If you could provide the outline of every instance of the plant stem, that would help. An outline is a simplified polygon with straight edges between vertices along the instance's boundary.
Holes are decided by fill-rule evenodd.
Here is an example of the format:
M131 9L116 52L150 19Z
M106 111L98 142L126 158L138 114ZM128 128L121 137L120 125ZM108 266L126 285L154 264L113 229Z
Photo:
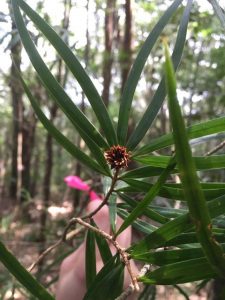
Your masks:
M110 188L107 193L103 201L102 202L95 210L88 214L82 217L81 219L84 220L89 218L89 219L93 217L106 203L107 205L107 202L114 189L116 183L118 178L119 170L120 169L116 169L114 175L112 179L112 182Z

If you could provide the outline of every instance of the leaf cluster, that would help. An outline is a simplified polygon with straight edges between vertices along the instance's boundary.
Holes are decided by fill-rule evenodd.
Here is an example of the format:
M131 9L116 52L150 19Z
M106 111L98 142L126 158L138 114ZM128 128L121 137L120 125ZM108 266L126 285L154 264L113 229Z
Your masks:
M177 98L175 72L179 66L186 40L187 31L193 2L188 0L185 7L181 6L183 0L174 0L158 21L143 44L133 65L120 100L117 128L115 128L110 115L93 83L74 54L50 26L23 0L12 0L13 12L22 43L43 85L77 131L89 149L91 155L87 155L58 130L46 116L21 75L20 76L24 89L37 116L47 130L71 155L85 166L109 178L113 178L113 172L109 167L104 156L105 151L116 145L125 146L131 153L131 159L138 163L138 168L125 172L120 172L117 185L109 201L110 207L110 220L115 238L130 225L143 233L144 237L126 249L132 259L153 264L156 269L137 279L146 284L158 284L171 285L225 276L224 243L224 229L215 226L225 211L225 184L215 182L201 182L196 170L212 170L224 168L225 159L224 155L214 155L210 157L193 157L190 144L195 139L205 138L225 131L225 116L186 128ZM118 255L112 256L107 243L95 233L88 231L86 245L86 275L87 293L83 299L115 299L122 290L124 266ZM176 40L171 58L165 37L164 36L165 60L164 75L146 110L131 134L128 135L129 121L134 94L145 64L152 49L171 19L180 8L183 12L178 27ZM22 16L21 10L36 26L56 50L80 85L90 104L101 129L97 129L80 109L76 106L45 64L37 50L28 32ZM0 259L9 270L31 294L40 299L53 299L46 289L39 284L16 260L1 243L0 248ZM139 145L152 125L164 101L167 94L172 133L157 138L143 146ZM171 201L180 200L187 204L184 209L163 208L152 203L157 196L166 197ZM95 240L101 254L105 267L96 275ZM175 147L175 152L169 156L153 155L162 149L171 146ZM224 21L223 12L216 1L211 1L222 25ZM115 225L116 213L125 220L117 232ZM180 177L181 183L170 182L175 173ZM109 296L108 289L112 284L114 292ZM116 205L115 196L124 202ZM161 250L167 246L170 250ZM153 226L152 221L158 224Z

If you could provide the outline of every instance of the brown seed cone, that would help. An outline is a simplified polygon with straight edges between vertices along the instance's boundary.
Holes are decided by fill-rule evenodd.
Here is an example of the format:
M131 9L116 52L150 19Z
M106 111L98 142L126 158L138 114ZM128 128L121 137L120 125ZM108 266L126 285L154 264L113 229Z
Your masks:
M128 167L128 163L130 160L130 152L127 152L127 151L126 147L118 145L114 145L108 150L104 152L105 159L106 159L108 163L111 167L111 169L119 169Z

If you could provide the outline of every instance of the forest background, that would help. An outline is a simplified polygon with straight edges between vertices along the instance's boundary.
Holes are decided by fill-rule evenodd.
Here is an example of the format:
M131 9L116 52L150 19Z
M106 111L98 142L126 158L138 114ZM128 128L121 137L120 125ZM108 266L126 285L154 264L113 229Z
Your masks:
M2 239L6 244L27 267L50 245L59 238L70 217L81 213L89 200L80 192L66 187L63 179L68 175L76 175L89 182L97 191L101 189L101 178L84 167L70 156L46 131L37 119L31 106L26 97L15 69L19 69L42 108L51 121L68 137L85 152L85 144L54 102L49 100L49 95L41 84L23 49L12 15L12 9L10 3L6 1L1 3L0 22L0 51L1 56L0 75L0 211L1 221L0 228ZM99 91L114 122L117 122L120 97L134 59L152 28L171 2L165 1L98 0L76 1L70 0L54 1L54 9L50 0L43 1L27 1L55 30L74 52ZM185 121L188 126L223 115L225 100L225 69L224 32L208 1L195 1L191 14L183 56L177 75L177 90ZM42 57L58 80L73 100L94 124L95 122L92 110L77 82L73 79L63 61L28 19L26 25ZM136 91L129 126L130 133L145 110L160 81L164 56L160 40L154 47L143 72ZM72 248L68 246L55 250L54 258L64 253L56 264L52 256L39 263L36 272L40 281L46 284L54 291L59 262ZM3 268L0 275L0 299L26 299L26 295ZM150 131L142 141L143 145L149 140L171 131L167 104L164 103ZM202 141L194 149L194 154L207 153L225 139L223 132L214 139ZM182 7L173 17L163 32L170 42L174 43L177 24L182 12ZM225 176L224 169L205 172L200 173L202 180L224 182ZM165 294L172 299L180 293L174 288L161 291L158 287L158 296L165 300ZM166 207L183 208L179 200L172 203L165 198L158 197L157 201ZM190 295L197 293L194 285L186 287ZM204 289L203 296L207 297L208 290ZM225 5L220 1L221 7Z

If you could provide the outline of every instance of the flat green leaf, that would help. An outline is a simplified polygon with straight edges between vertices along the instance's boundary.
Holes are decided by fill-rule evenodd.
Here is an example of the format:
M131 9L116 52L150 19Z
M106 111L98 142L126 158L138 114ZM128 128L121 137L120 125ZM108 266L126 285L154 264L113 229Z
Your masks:
M153 265L161 266L165 265L179 262L189 260L195 258L193 259L204 257L204 253L201 247L197 247L193 248L185 249L169 250L165 250L161 251L151 252L142 253L138 255L133 255L132 258L136 260L143 261L146 263L155 264ZM225 245L223 243L223 249L225 249Z
M117 189L117 191L120 191L128 193L143 192L148 192L151 187L152 189L153 185L153 184L144 181L140 181L132 179L127 179L123 181L129 185ZM167 184L163 185L158 193L158 197L159 196L170 199L177 200L186 201L183 191L180 187L173 187L173 185L167 186ZM220 185L224 187L222 188L207 189L202 189L203 192L207 201L214 199L225 194L225 188L222 184Z
M220 5L219 5L218 1L214 0L208 0L208 1L212 6L214 10L214 11L221 23L223 29L225 29L225 15L224 11Z
M116 227L117 211L117 207L116 203L117 199L117 196L114 192L109 198L108 203L109 211L110 223L113 234L116 232Z
M175 218L181 215L185 215L183 214L187 213L187 209L180 209L168 207L163 207L152 205L149 207L151 208L155 211L168 218Z
M110 259L100 271L97 275L94 281L88 290L86 294L83 299L84 300L91 300L95 299L102 300L113 300L122 293L123 283L123 277L124 265L121 263L118 254Z
M128 123L133 97L139 80L145 64L150 53L157 40L160 36L164 28L168 23L170 19L175 12L183 0L175 0L172 4L166 11L155 26L149 35L137 56L135 61L132 67L126 83L122 94L119 115L117 131L118 141L119 139L119 144L124 145L126 141L127 132L128 128Z
M193 227L193 223L191 221L189 213L180 216L168 222L147 236L136 244L132 245L129 249L131 256L144 252L147 252L148 250L169 245L168 242L173 239L175 239L178 235L182 234ZM225 213L225 195L224 195L207 203L208 209L210 213L211 218L214 218ZM196 233L195 236L195 243L196 241ZM180 240L179 243L180 245Z
M70 49L51 27L27 4L22 0L16 0L16 2L27 15L34 23L37 27L46 37L62 58L72 73L79 83L83 91L87 97L97 117L103 131L110 145L117 144L116 134L107 110L102 99L94 85L82 66Z
M26 94L38 118L43 125L51 135L55 138L58 143L74 157L80 161L81 163L90 168L102 174L107 175L106 171L98 165L98 163L92 159L77 147L73 144L54 126L47 118L43 112L38 104L38 103L32 95L28 87L20 74L18 73L19 76Z
M149 207L146 207L145 212L144 210L143 214L152 220L153 220L159 223L163 224L169 221L170 220L159 213L155 211ZM123 200L132 208L136 208L139 202L134 199L132 199L126 195L122 193L118 193L119 197Z
M218 118L201 123L186 128L187 133L189 140L218 133L225 131L225 117L222 117ZM147 154L160 149L170 146L174 144L172 133L170 133L154 139L148 144L139 149L135 152L133 153L133 157L142 155Z
M138 279L142 282L146 284L169 285L196 281L198 280L209 279L217 277L215 272L205 258L199 258L195 259L191 259L187 261L172 264L161 267Z
M191 244L199 245L198 239L197 238L196 233L192 232L190 233L183 233L165 243L165 247L175 246L178 247L182 245L186 245L191 246ZM225 237L224 233L214 233L216 241L217 241L220 243L224 243L225 241Z
M165 162L163 160L160 162L161 158L157 159L155 159L150 156L140 156L142 157L137 157L137 161L142 162L145 164L150 164L150 166L147 166L134 169L130 171L125 172L121 175L119 179L123 180L124 179L130 179L147 178L151 177L158 176L163 172L164 167L159 167L151 166L152 164L156 165L160 164L163 166ZM219 164L224 162L224 156L218 155L213 157L215 158L211 159L206 159L206 161L205 162L205 157L198 157L194 158L196 165L196 169L200 170L221 169L223 166ZM172 173L176 173L179 171L175 169ZM219 185L218 186L218 188L222 188Z
M134 131L132 133L127 143L128 149L133 150L139 143L143 138L155 119L162 104L166 95L166 90L165 81L163 77L149 105ZM174 51L172 57L175 69L177 69L180 63L183 50L185 43L188 23L191 9L192 5L192 1L188 1L181 20L177 36L177 39L174 47ZM124 109L121 114L124 115Z
M168 105L171 125L173 130L176 158L185 197L187 201L191 219L195 227L197 236L205 254L207 259L211 266L220 276L224 276L225 272L225 260L223 250L219 244L215 240L211 228L212 225L209 212L206 201L199 182L194 161L192 157L191 149L189 144L184 122L176 93L176 80L172 62L170 58L168 47L165 43L165 54L166 60L165 64L166 82L168 93Z
M210 156L198 157L193 157L194 162L197 170L207 170L220 169L224 168L225 164L225 155L214 155ZM169 156L161 156L163 155L158 156L148 155L149 156L144 156L136 157L133 159L141 163L152 167L162 168L165 168L167 165L171 157ZM179 172L176 169L175 172Z
M225 189L225 183L217 182L200 182L200 183L202 190L215 190L213 189L221 190ZM182 188L182 184L180 183L165 183L165 186L175 188L180 188L180 189Z
M145 167L142 167L134 169L130 171L124 172L120 177L120 179L139 178L151 177L155 176L159 176L162 172L164 168L158 167L149 166Z
M165 250L161 251L151 252L142 253L138 255L133 255L132 258L136 260L143 261L146 263L155 264L153 265L161 266L188 260L195 258L196 259L197 258L204 257L204 253L200 247L196 247L196 248L185 249L171 250Z
M54 300L53 296L39 283L36 280L20 263L12 253L8 251L4 244L0 241L0 260L2 263L7 269L31 294L32 295L38 299L43 300L43 299L50 300Z
M149 191L145 196L142 201L139 202L139 203L126 219L119 229L116 234L116 236L119 234L129 226L130 226L135 219L143 213L143 212L150 203L155 197L158 193L161 188L174 168L175 166L175 161L174 157L172 157L167 167L162 173L155 184L153 185Z
M192 225L189 215L190 214L185 214L173 220L168 222L147 236L136 244L132 245L129 249L131 256L134 255L144 252L147 252L148 250L164 246L166 242L180 234L188 230Z
M105 238L104 238L100 235L97 233L95 233L95 237L100 254L103 262L105 265L112 257L111 251L109 246L108 243ZM95 227L97 227L97 226L92 219L92 221Z
M96 260L95 241L95 232L91 230L88 230L86 239L85 258L85 267L86 281L86 285L87 289L88 289L94 280L96 276Z
M152 224L146 222L141 220L142 219L137 219L132 223L132 227L141 232L146 233L144 234L149 234L154 231L157 227L152 225ZM127 218L129 214L126 210L118 208L118 214L122 219L126 219Z
M16 0L12 0L13 9L15 20L21 39L26 50L32 63L46 88L47 88L52 95L54 99L59 106L64 112L73 125L74 125L96 159L106 172L110 175L110 172L105 160L103 153L99 147L107 148L108 146L102 137L98 132L94 126L90 123L86 117L74 104L67 94L59 84L51 73L48 68L43 61L32 41L27 30L25 25Z

